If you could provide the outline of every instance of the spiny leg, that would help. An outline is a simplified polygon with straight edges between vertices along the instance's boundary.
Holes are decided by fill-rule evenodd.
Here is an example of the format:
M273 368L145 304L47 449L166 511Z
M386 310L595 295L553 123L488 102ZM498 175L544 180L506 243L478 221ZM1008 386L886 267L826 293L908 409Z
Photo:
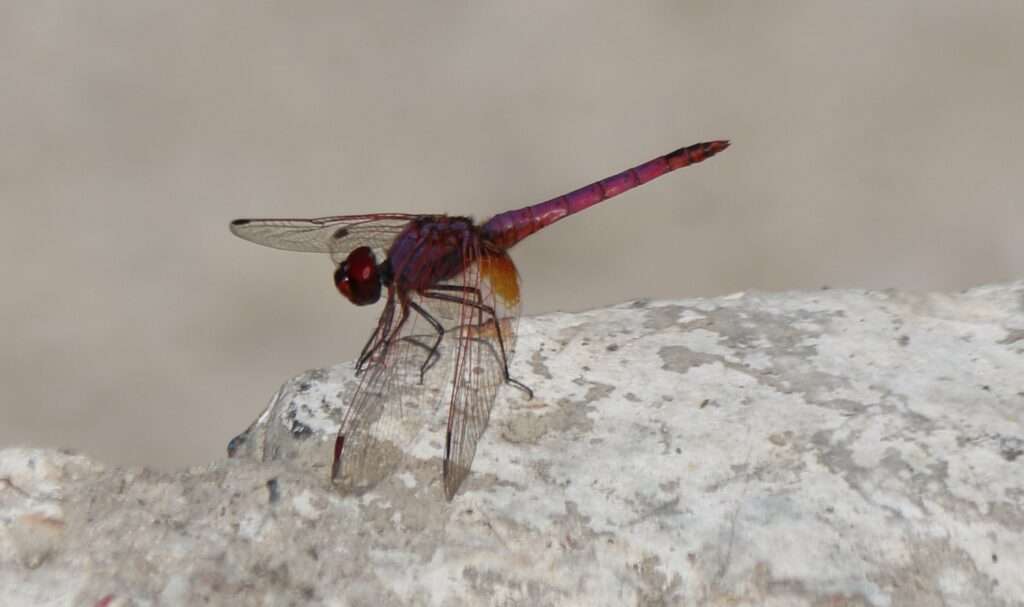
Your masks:
M436 292L438 286L449 287L441 290L454 291L475 294L479 300L483 300L479 289L452 285L436 285L429 290L422 291L420 295L430 298L469 306L475 308L479 313L488 315L494 322L499 344L505 382L522 391L526 394L528 399L533 399L533 392L528 386L511 377L508 365L508 359L501 330L500 323L493 308L485 304L454 296L441 292ZM482 317L478 325L482 327Z
M443 338L445 331L442 325L422 307L414 301L410 300L408 306L421 315L435 330L437 334L433 344L429 349L427 357L424 361L420 368L420 384L422 384L425 374L434 363L435 356L439 358L438 349ZM427 348L422 344L413 340L413 342L422 347Z
M423 374L431 368L436 361L431 362L431 358L437 353L437 349L443 337L444 331L443 327L434 319L425 313L420 309L426 319L433 324L438 333L438 335L433 346L430 350L430 354L421 371L421 383L423 378ZM439 284L431 287L426 291L450 291L470 294L476 296L476 304L482 304L482 295L479 289L460 285ZM482 311L477 308L478 321L478 325L482 326L483 322ZM417 344L425 348L422 344Z
M358 376L362 373L369 358L377 348L376 344L378 335L381 333L381 325L379 321L370 337L362 349L355 365L355 375Z
M369 339L364 346L357 360L355 368L355 375L361 374L369 360L385 341L384 337L390 334L390 328L394 315L394 299L390 292L385 307L374 331Z
M442 284L438 284L427 289L430 291L442 291L457 292L475 295L476 299L475 304L484 305L482 293L479 288L460 285ZM477 308L478 320L478 325L483 326L483 310ZM494 317L493 310L492 317Z

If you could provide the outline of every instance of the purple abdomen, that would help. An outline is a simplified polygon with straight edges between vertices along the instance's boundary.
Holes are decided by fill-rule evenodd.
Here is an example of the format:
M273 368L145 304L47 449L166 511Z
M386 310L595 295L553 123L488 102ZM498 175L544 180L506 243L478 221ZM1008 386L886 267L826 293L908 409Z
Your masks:
M711 141L685 147L584 187L572 192L541 203L495 215L480 227L484 238L503 249L507 249L531 234L567 216L583 210L597 203L643 184L669 172L701 161L720 152L728 147L729 141Z

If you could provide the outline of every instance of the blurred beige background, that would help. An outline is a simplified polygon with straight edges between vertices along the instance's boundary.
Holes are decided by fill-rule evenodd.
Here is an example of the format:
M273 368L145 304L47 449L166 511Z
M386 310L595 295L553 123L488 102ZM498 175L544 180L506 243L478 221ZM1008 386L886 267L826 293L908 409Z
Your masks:
M234 217L323 215L381 211L465 213L480 218L560 194L688 143L730 137L734 147L709 162L673 174L531 237L513 251L524 280L525 314L589 308L640 297L673 298L722 294L739 290L833 287L952 289L1024 277L1024 163L1020 144L1024 139L1024 3L908 2L430 2L114 2L6 2L0 9L0 206L2 339L0 444L75 447L108 462L174 467L222 458L226 442L255 418L280 383L297 372L352 358L369 334L378 309L355 309L334 293L328 259L261 248L230 236L226 225Z

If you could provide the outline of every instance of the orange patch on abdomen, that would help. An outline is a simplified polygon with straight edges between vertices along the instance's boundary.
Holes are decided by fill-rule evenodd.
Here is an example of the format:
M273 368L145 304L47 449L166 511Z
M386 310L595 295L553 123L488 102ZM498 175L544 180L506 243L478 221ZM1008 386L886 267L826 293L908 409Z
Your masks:
M481 278L490 283L496 296L507 306L515 306L519 304L520 298L518 275L515 265L505 253L492 254L484 254L479 261Z

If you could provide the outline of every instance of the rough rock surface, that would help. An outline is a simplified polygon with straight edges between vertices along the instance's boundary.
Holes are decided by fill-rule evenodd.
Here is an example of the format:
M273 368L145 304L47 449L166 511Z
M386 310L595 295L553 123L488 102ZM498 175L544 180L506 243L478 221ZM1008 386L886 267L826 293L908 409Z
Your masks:
M232 442L234 458L178 473L106 468L83 457L47 450L0 451L0 603L7 605L678 605L1024 605L1024 286L1023 282L952 294L834 291L736 295L717 299L634 303L578 314L555 314L524 320L513 374L537 393L531 402L516 390L503 389L468 480L451 503L444 501L439 482L442 433L422 431L409 464L363 496L340 495L326 481L340 404L352 383L350 363L309 373L287 382L255 425Z

